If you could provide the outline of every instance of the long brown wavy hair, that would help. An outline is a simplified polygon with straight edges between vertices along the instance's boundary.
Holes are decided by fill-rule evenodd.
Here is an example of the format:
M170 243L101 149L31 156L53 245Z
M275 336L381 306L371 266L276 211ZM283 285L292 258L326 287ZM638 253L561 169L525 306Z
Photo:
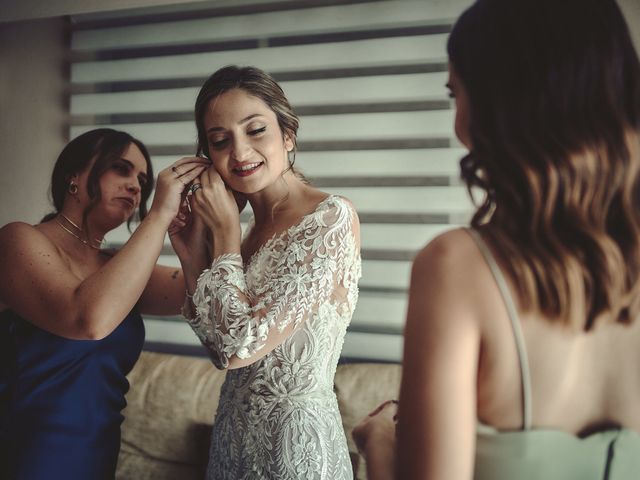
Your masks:
M461 160L461 174L470 191L479 189L486 194L472 220L472 226L479 228L498 252L516 289L522 310L539 312L548 318L577 329L590 330L600 318L624 323L634 320L640 313L640 63L624 19L615 0L479 0L458 19L448 40L449 59L468 94L470 106L470 137L473 151Z

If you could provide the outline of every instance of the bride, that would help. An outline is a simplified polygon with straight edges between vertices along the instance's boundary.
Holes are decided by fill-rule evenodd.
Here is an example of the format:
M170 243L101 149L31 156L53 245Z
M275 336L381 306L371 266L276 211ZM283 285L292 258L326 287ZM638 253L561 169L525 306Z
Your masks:
M193 214L181 223L182 230L171 238L184 269L188 298L184 316L207 348L216 367L228 370L213 429L207 479L352 479L352 469L333 385L334 376L344 337L357 301L360 274L359 221L349 200L314 189L294 170L290 158L295 150L298 119L278 85L267 73L253 67L230 67L219 69L204 84L195 103L199 153L209 158L213 164L193 183L189 200ZM209 263L204 240L198 252L186 248L185 238L203 234L207 228L211 234L213 262ZM247 198L254 215L242 240L237 197Z

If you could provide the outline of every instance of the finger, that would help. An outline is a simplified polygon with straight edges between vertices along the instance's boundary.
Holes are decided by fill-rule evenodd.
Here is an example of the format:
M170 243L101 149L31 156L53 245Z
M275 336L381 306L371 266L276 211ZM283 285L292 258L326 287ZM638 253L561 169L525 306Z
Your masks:
M219 181L222 181L222 178L215 168L211 167L210 167L205 172L208 177L210 186L211 185L215 185L214 184Z
M201 193L199 196L198 192L203 190L204 186L202 186L197 190L192 192L190 196L190 201L189 199L192 214L196 214L200 211L199 209L200 205L204 198ZM200 176L193 181L193 184L200 184L202 185Z
M204 226L204 222L201 216L194 211L194 215L193 213L192 218L194 228L199 229L203 227Z
M206 167L202 166L197 166L191 170L179 176L177 179L181 181L185 186L189 184L196 178L204 171Z
M170 225L168 229L168 232L170 236L171 236L178 233L183 229L186 227L186 223L183 221L174 219Z
M188 221L189 215L186 214L180 211L176 214L176 216L172 219L172 223L184 223Z
M169 175L180 178L185 174L198 167L207 168L209 165L209 163L198 157L189 157L186 159L182 159L176 162L162 171L161 174ZM185 160L191 160L189 161L183 161Z
M192 212L196 218L203 219L203 216L208 213L208 209L196 198L194 202L193 201L191 205L192 207ZM204 223L204 220L202 220L202 223Z
M395 400L388 400L382 403L371 412L370 412L368 416L374 416L381 412L386 407L391 404L395 404L399 403Z
M186 183L190 183L193 179L194 175L196 176L205 171L207 165L195 165L187 170L181 171L178 170L173 172L174 177L177 178L186 184ZM187 166L182 168L188 168Z
M185 189L182 194L182 199L179 210L179 213L186 215L191 212L191 208L189 196L188 195L189 189Z
M205 181L203 184L208 186L212 185L211 181L212 177L210 175L211 170L214 170L213 167L210 167L201 174L203 175L201 175Z
M174 220L172 228L175 230L180 230L186 226L187 225L185 221L183 220Z
M202 188L211 186L210 180L208 174L208 169L200 174L197 180L197 182L202 184Z
M211 210L211 206L208 202L207 198L204 193L198 193L203 189L199 189L192 197L191 208L192 206L192 214L195 216L199 216L203 221L203 223L207 223L204 220L210 216Z
M173 163L172 167L178 167L183 166L190 163L197 164L208 165L212 164L210 160L204 157L191 156L189 157L184 157L180 159Z
M198 163L190 163L177 167L172 167L173 172L178 176L181 177L193 171L198 169L202 171L207 168L208 168L208 164Z

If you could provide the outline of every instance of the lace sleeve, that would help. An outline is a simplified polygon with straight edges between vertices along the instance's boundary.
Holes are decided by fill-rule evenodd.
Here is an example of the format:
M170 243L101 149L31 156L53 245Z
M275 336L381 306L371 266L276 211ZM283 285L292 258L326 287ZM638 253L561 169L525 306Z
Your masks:
M249 291L246 284L242 259L239 254L224 254L214 259L210 269L204 271L199 278L193 298L195 317L187 320L210 353L213 363L219 368L227 368L232 357L248 359L267 346L266 353L280 343L325 302L349 300L348 295L359 276L357 268L359 256L353 229L357 217L351 206L344 200L340 199L331 203L329 208L320 210L305 218L298 228L294 229L283 252L270 252L274 263L266 281Z

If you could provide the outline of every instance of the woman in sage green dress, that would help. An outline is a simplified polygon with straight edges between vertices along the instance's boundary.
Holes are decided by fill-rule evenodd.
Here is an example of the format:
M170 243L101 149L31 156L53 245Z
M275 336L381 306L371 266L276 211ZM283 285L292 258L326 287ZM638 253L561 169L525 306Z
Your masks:
M354 436L367 459L369 479L475 480L629 480L640 475L640 126L640 64L621 11L614 0L479 0L458 19L449 38L449 88L456 103L456 135L470 152L461 162L462 178L469 187L484 195L468 229L455 229L436 238L416 256L412 273L396 437L393 402L385 405L356 429Z

